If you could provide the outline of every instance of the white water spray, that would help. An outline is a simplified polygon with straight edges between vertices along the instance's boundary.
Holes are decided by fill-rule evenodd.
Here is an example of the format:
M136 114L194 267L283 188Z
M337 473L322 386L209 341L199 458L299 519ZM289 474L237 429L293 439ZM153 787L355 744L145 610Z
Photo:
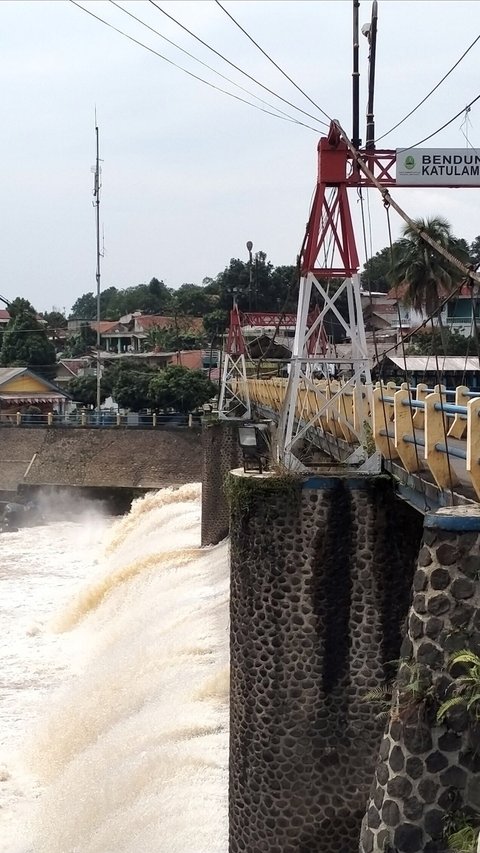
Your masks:
M112 526L101 560L78 592L51 621L72 655L71 673L59 692L44 703L44 712L33 727L24 750L29 772L40 781L41 792L30 819L30 851L39 853L225 853L227 846L228 575L225 543L210 549L199 549L199 486L186 486L177 490L166 489L135 502L129 515Z

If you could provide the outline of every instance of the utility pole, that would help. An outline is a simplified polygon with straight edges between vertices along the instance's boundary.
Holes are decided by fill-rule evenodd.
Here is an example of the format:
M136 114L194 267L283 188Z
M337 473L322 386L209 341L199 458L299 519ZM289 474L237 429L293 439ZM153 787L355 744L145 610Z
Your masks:
M246 244L247 249L249 254L249 283L248 302L248 306L250 313L252 310L252 281L253 277L252 262L252 256L253 242L249 240Z
M366 119L366 150L373 150L375 146L374 100L375 74L376 47L378 12L378 7L377 0L373 0L372 6L371 21L369 26L362 30L367 37L370 45L369 60L368 101Z
M101 388L101 373L100 350L101 339L100 328L100 315L101 271L100 260L101 256L100 239L100 190L101 186L100 179L99 136L99 128L95 120L96 148L96 159L94 185L94 205L96 209L96 284L97 306L97 348L96 371L96 397L97 423L100 424Z
M357 150L361 145L361 141L359 135L359 81L360 77L359 68L359 8L360 4L359 0L353 0L353 61L352 84L352 143Z

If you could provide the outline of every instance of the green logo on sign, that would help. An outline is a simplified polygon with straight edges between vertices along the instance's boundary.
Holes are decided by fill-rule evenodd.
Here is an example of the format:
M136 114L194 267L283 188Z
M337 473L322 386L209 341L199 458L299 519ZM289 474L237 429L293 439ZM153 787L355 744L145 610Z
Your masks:
M412 170L415 166L415 160L413 156L410 155L405 158L405 168L408 170Z

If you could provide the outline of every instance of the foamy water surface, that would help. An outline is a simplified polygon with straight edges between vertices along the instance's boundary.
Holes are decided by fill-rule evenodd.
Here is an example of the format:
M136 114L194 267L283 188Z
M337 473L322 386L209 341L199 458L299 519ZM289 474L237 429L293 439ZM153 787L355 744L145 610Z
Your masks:
M209 549L199 549L199 487L195 485L153 493L135 503L130 514L115 522L92 515L0 536L0 640L3 664L0 698L0 853L226 853L227 813L228 578L225 544Z

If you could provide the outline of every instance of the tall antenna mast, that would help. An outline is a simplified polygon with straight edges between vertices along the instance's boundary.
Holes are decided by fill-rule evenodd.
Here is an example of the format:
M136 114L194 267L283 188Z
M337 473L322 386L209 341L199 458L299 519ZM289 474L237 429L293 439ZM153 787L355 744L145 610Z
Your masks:
M101 273L100 260L101 256L100 239L100 190L101 186L100 179L99 136L99 130L95 113L96 154L95 176L94 179L94 205L96 209L96 273L97 315L97 334L96 387L96 404L98 423L100 419L101 391L101 375L100 352L101 335L100 332L100 304L101 282Z

